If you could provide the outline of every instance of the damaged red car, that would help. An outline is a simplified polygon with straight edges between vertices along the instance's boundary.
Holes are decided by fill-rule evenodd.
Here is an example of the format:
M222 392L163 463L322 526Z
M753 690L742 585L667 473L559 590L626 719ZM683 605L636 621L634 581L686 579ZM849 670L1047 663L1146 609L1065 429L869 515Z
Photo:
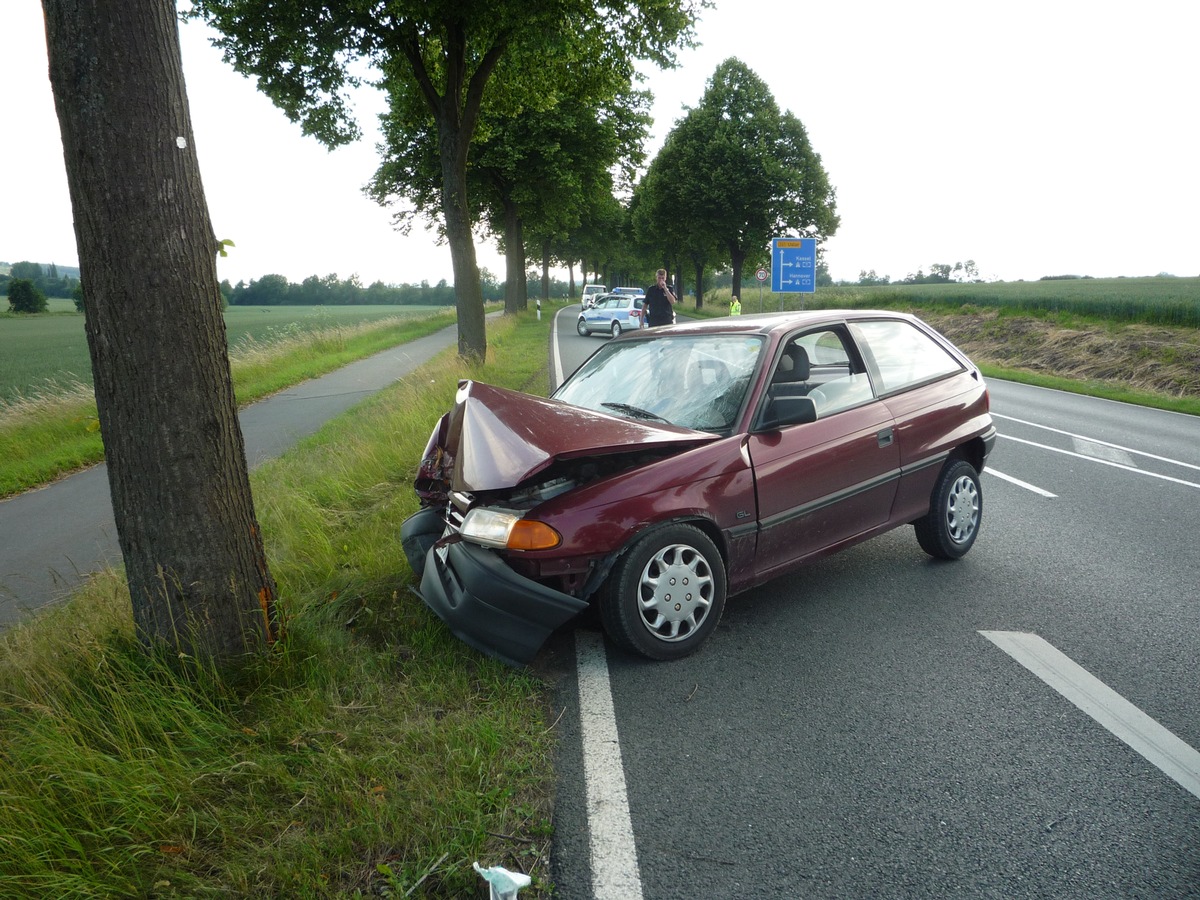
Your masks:
M513 665L529 663L549 635L594 603L609 638L623 649L655 659L675 659L695 651L716 629L727 599L806 563L902 525L912 525L920 547L935 558L956 559L968 552L979 534L983 509L980 476L996 437L984 378L967 357L917 317L884 311L813 311L718 319L636 332L605 344L547 399L470 381L461 382L454 407L435 426L415 482L422 508L404 523L401 539L424 601L465 643Z

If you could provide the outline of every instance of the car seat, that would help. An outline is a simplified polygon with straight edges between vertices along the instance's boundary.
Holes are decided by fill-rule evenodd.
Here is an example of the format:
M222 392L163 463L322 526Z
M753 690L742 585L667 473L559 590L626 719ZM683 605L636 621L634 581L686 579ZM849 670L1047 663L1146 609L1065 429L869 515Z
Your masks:
M804 347L796 344L791 344L785 348L771 382L771 393L776 396L802 396L807 394L811 367L808 355Z

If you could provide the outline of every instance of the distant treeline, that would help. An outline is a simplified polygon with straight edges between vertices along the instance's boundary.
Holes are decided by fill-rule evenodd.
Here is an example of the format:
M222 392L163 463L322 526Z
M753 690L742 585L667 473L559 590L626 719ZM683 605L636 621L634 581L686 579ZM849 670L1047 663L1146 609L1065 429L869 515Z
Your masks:
M7 274L0 272L0 296L7 296L9 284L15 280L27 280L46 297L72 298L79 283L79 269L72 267L59 267L53 263L48 265L27 261L21 261L11 265ZM0 269L8 266L0 263Z
M435 284L424 281L418 284L388 284L377 280L365 288L356 275L342 280L335 274L320 276L312 275L299 283L289 282L286 277L278 274L269 274L256 279L231 285L228 280L221 281L220 288L227 304L231 306L328 305L455 305L456 299L454 287L444 279ZM483 269L481 284L484 302L504 300L505 285ZM569 285L554 279L549 288L551 297L566 297L569 293ZM540 281L530 272L529 293L531 302L540 292Z
M231 286L227 280L221 282L221 291L230 306L325 305L455 305L454 288L443 279L433 286L428 283L391 285L378 280L365 288L356 276L340 280L335 273L324 277L312 275L298 283L290 282L283 275L269 274L247 282L241 281ZM484 283L484 300L503 298L503 287Z

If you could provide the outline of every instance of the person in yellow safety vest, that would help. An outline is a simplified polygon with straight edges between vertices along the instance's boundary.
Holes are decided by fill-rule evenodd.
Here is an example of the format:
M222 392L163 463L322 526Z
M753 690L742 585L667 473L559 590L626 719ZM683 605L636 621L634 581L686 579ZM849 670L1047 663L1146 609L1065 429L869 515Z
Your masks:
M740 301L737 295L733 295L730 302L729 315L736 316L741 314L741 306Z

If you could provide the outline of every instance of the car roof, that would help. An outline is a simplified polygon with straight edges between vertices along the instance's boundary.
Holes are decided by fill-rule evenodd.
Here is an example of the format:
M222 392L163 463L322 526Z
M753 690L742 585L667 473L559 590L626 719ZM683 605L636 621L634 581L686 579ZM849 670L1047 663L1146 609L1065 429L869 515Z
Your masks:
M881 319L886 318L916 321L917 317L905 313L883 310L847 309L822 309L719 317L710 319L695 319L654 329L654 334L692 333L761 334L775 336L812 326L842 322L848 320Z

